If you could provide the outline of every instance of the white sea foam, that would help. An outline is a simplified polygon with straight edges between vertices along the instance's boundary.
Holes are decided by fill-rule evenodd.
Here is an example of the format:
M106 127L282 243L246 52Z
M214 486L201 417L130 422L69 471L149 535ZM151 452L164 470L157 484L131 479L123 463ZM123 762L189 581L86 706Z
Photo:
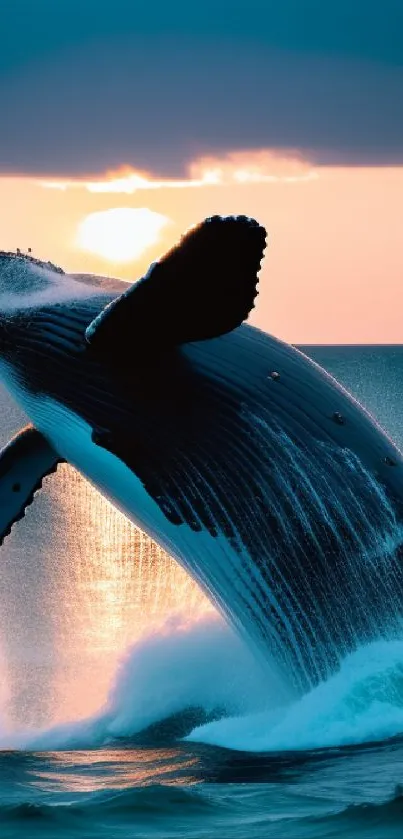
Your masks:
M220 620L205 618L191 625L178 618L170 622L160 631L145 638L129 650L121 662L105 706L94 717L35 732L3 732L0 737L0 746L29 749L89 748L127 740L154 724L194 707L202 708L207 714L218 710L227 716L194 729L186 740L238 750L260 752L320 749L382 740L403 734L403 640L373 642L346 657L337 673L298 700L280 701L269 673L256 661L243 643Z
M403 733L403 640L374 642L362 647L344 659L338 672L298 700L283 709L224 719L204 725L194 730L188 739L234 749L253 751L276 751L319 748L357 744L386 739Z
M192 624L179 617L169 621L161 630L144 638L128 651L121 662L106 703L99 713L88 719L60 725L46 731L28 732L4 732L0 738L0 746L42 749L90 747L107 743L117 738L130 738L153 724L193 707L202 708L207 714L217 709L232 714L249 713L267 706L270 693L274 704L276 698L271 689L270 673L264 670L240 639L217 618L204 618Z

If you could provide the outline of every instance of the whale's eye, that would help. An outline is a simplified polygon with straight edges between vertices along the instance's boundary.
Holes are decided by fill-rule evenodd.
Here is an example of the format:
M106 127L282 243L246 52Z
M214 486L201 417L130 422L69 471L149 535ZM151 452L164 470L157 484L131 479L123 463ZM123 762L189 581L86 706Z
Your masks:
M21 491L21 484L18 482L17 482L12 485L12 491L16 493Z

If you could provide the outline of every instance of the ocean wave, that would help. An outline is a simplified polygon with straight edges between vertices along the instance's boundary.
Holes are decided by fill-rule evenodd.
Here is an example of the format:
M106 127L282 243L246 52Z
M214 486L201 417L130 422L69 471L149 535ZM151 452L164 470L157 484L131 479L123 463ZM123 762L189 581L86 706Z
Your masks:
M0 805L0 820L3 831L6 827L28 831L40 829L57 830L59 835L78 835L83 835L81 830L86 829L85 835L99 835L96 831L101 829L101 835L108 824L124 826L129 823L141 829L142 821L148 833L153 822L159 823L171 819L174 826L178 822L186 822L206 817L217 812L220 803L216 800L212 801L202 788L187 788L175 786L151 785L143 787L117 791L109 789L82 795L74 801L57 800L58 796L54 795L52 801L27 801Z
M271 685L270 670L256 660L245 644L219 619L206 618L190 623L182 617L177 617L133 646L122 660L105 706L93 717L34 732L4 732L0 738L0 746L33 750L74 749L96 747L121 741L131 740L141 733L157 738L165 733L165 739L174 739L191 731L197 723L212 717L250 712L267 707L270 697L275 701Z
M130 650L122 661L105 706L95 716L40 731L2 733L0 746L32 750L89 749L114 744L171 742L180 738L233 750L256 752L274 752L323 749L383 741L403 734L403 639L373 642L346 656L338 672L301 697L277 695L268 667L262 666L244 644L218 619L204 618L193 624L177 619L141 641Z
M367 839L380 839L381 835L393 839L400 839L403 814L403 790L399 785L390 797L377 802L369 801L343 805L327 802L327 806L311 800L308 807L294 801L294 811L288 812L279 804L272 809L268 804L267 791L262 785L249 785L245 793L245 785L228 787L208 784L190 788L158 785L120 791L109 789L84 795L74 802L26 802L0 806L0 819L3 831L9 829L15 836L24 831L32 835L66 836L107 837L114 835L146 837L163 835L165 839L186 835L192 839L197 839L209 835L230 835L242 839L265 835L276 839L280 834L294 839L312 839L316 836L363 836Z
M402 834L403 812L403 791L401 786L397 786L394 794L387 800L380 802L363 802L349 805L338 812L308 820L314 822L316 827L327 832L319 834L331 836L347 835L362 836L361 829L365 828L365 839L379 839L386 836L390 839L400 839ZM349 834L344 833L348 830Z
M231 717L211 722L195 729L186 739L236 750L262 752L296 750L311 750L387 740L403 733L403 640L373 642L359 649L345 658L338 672L296 701L285 707L243 716Z

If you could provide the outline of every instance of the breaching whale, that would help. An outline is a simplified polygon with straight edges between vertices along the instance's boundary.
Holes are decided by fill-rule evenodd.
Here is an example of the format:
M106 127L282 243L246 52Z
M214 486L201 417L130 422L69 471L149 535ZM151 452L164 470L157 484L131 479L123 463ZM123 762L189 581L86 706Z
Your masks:
M329 674L344 654L361 643L401 627L403 459L396 447L369 414L328 374L296 348L244 323L253 307L267 232L251 218L214 216L191 230L135 284L122 292L121 281L82 275L68 275L55 266L18 253L0 253L0 377L31 421L0 453L0 542L23 514L43 479L63 460L73 465L133 522L159 543L188 570L235 628L278 668L279 677L291 680L296 690L305 690Z

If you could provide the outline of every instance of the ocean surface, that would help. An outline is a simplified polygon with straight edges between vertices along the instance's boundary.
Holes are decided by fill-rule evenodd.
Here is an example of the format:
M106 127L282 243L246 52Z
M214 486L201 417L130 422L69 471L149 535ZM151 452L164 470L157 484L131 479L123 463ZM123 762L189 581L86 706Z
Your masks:
M67 465L45 481L43 489L0 551L0 839L46 837L111 839L188 837L192 838L283 839L326 837L389 839L403 837L403 635L381 637L348 655L331 677L302 697L276 705L268 670L224 624L200 590L168 556L133 527ZM403 447L403 346L328 347L306 347L307 353L331 372L369 409L399 446ZM0 445L22 426L25 419L0 387Z

